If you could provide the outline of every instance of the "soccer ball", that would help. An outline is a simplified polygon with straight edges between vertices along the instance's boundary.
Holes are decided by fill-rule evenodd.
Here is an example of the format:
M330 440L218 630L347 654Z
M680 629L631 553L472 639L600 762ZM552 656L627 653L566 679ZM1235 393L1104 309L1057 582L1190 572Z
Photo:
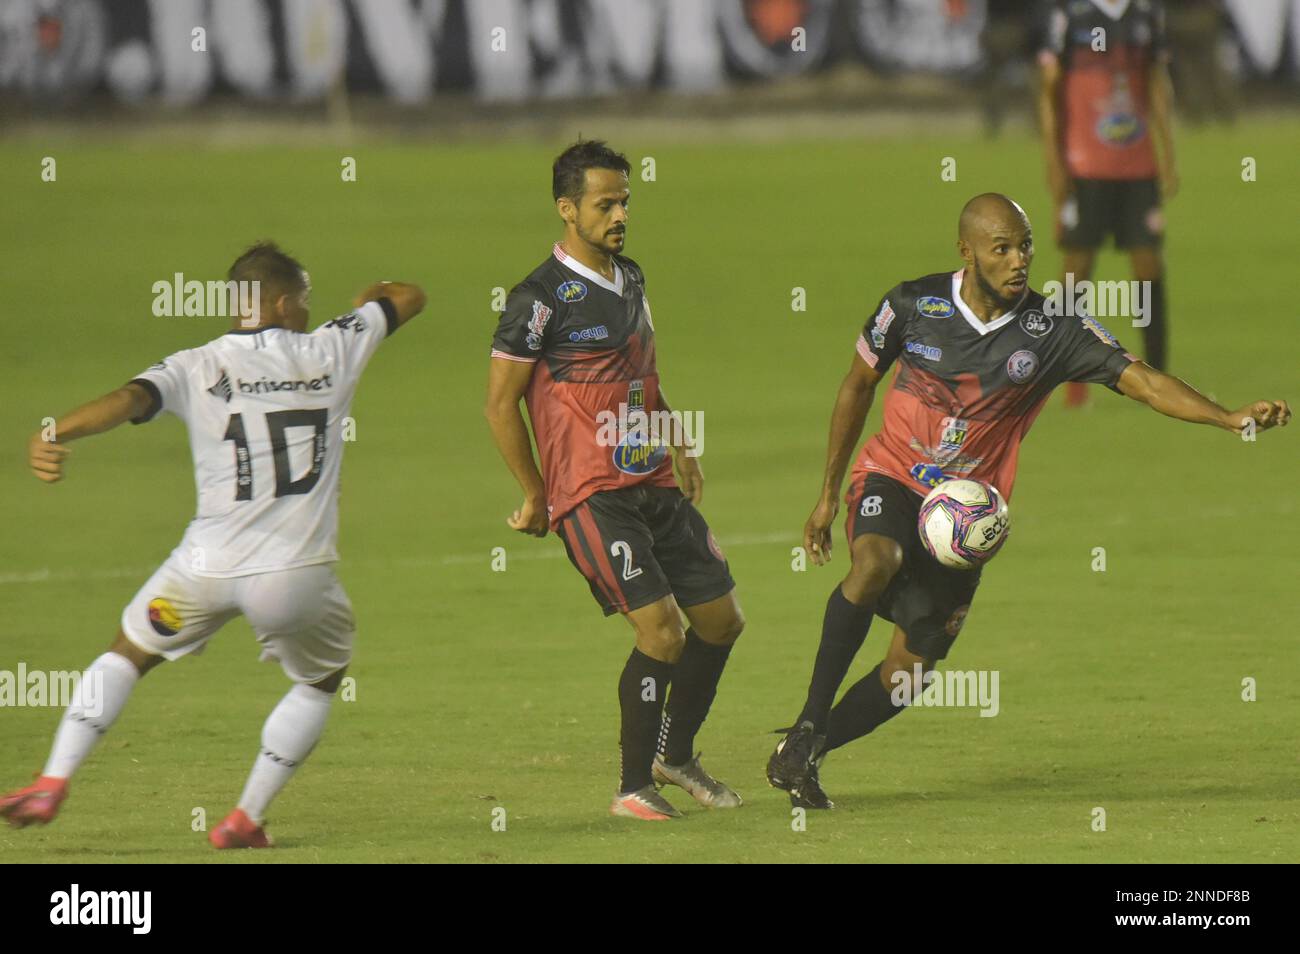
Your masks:
M922 501L918 519L920 538L928 553L945 566L958 569L974 569L991 559L1005 542L1009 529L1009 515L1006 503L996 489L991 485L968 479L951 479L938 484Z

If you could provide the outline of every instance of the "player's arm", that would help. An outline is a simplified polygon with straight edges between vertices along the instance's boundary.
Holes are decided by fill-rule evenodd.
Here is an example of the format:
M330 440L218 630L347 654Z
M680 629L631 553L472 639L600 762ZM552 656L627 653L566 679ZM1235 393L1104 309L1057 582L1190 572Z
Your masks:
M838 508L841 485L859 440L882 374L867 363L860 354L855 354L850 370L841 383L832 414L824 478L820 499L804 528L804 547L818 566L826 563L831 557L831 530Z
M515 530L539 537L546 536L549 524L544 483L534 457L528 430L520 405L534 370L534 362L494 357L490 360L488 391L484 412L499 451L524 492L524 502L506 522Z
M390 333L403 325L422 311L427 301L426 293L417 285L406 283L382 281L373 284L356 296L352 304L358 308L368 302L386 298L391 302L395 315Z
M1060 87L1063 73L1059 57L1050 51L1044 50L1039 54L1039 84L1037 102L1039 121L1043 137L1044 154L1047 162L1048 182L1053 199L1058 207L1065 201L1069 190L1069 177L1061 149L1060 124Z
M694 448L686 435L683 424L680 443L671 443L672 434L667 435L670 440L670 449L672 453L675 472L682 493L695 505L699 505L702 500L704 480L698 460L698 455L687 453ZM673 414L672 410L661 387L658 396L660 410L669 415Z
M55 421L52 434L43 429L29 439L29 465L35 476L46 482L52 483L61 479L63 459L72 451L65 444L79 438L108 431L128 421L146 417L157 399L142 385L132 382L79 407Z
M1158 150L1159 174L1162 199L1167 200L1177 194L1179 183L1175 160L1172 131L1173 88L1167 61L1162 55L1153 59L1148 71L1148 84L1152 127Z
M1287 401L1256 401L1233 412L1208 399L1182 380L1161 372L1140 361L1133 361L1121 374L1116 385L1121 392L1163 414L1186 422L1209 424L1239 433L1253 420L1255 429L1259 431L1287 424L1292 416Z

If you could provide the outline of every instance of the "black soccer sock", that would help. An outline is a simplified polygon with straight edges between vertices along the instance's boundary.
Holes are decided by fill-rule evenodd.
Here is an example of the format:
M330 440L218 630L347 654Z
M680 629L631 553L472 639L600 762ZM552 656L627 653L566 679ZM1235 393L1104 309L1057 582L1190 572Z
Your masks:
M822 635L805 704L794 725L811 720L818 734L825 732L828 718L835 696L857 652L863 644L874 614L874 605L860 606L850 602L842 593L841 587L837 585L828 600L824 616Z
M633 792L651 784L651 770L663 709L664 696L668 693L673 668L673 664L653 659L634 648L619 679L618 690L621 712L620 746L621 750L621 770L620 795Z
M1165 281L1163 277L1151 282L1151 290L1149 322L1143 329L1144 359L1151 367L1164 371L1167 365L1167 326Z
M826 751L830 751L867 734L902 711L907 706L894 704L890 692L881 684L880 673L883 664L879 664L866 676L851 687L830 713L827 730Z
M732 647L712 644L702 640L692 628L687 628L684 651L672 671L672 690L666 705L660 734L658 751L669 765L682 765L692 758L695 737L707 716Z

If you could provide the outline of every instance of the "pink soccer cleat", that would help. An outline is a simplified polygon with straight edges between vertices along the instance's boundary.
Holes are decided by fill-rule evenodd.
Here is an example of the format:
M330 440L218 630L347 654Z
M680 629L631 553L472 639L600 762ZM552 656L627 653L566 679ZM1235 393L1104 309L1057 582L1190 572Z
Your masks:
M67 797L68 779L40 776L35 783L19 790L0 797L0 815L7 819L12 827L21 828L34 823L47 824L55 818L62 802Z
M217 849L252 848L267 848L273 845L262 826L254 824L242 809L237 808L209 833L209 841Z
M653 784L634 792L617 795L611 805L611 815L629 817L647 821L663 821L682 816L679 811L661 796Z

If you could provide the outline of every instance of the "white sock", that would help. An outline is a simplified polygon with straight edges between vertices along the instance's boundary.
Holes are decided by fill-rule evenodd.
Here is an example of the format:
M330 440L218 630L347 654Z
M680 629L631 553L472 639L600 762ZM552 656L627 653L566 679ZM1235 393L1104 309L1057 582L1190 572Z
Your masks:
M128 659L114 652L106 652L95 660L84 672L57 732L51 752L42 774L51 777L69 779L91 751L101 735L112 725L124 707L140 673Z
M322 735L331 706L332 694L301 684L293 687L272 712L263 727L262 748L255 762L238 805L255 824L261 824L269 804L289 780L298 766L306 759Z

